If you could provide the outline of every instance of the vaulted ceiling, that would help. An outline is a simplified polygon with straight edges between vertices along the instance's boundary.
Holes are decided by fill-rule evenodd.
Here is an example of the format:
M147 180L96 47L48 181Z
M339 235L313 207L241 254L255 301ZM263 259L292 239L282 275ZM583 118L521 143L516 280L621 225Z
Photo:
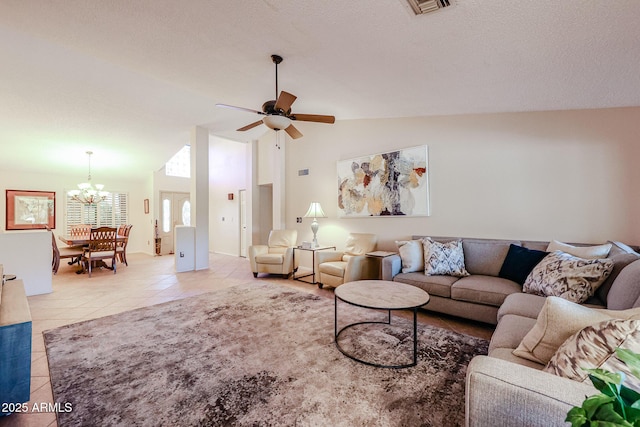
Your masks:
M267 130L263 125L245 134L233 130L258 119L256 115L214 107L217 102L259 109L263 102L275 98L273 52L285 57L279 68L279 88L299 96L293 111L300 113L333 114L339 120L430 115L640 106L640 0L584 1L453 0L453 6L431 14L416 16L403 0L0 0L0 169L79 174L86 172L86 150L93 150L92 169L137 179L157 169L188 140L193 126L207 126L212 134L240 140L254 138ZM295 124L305 134L316 127L326 124Z

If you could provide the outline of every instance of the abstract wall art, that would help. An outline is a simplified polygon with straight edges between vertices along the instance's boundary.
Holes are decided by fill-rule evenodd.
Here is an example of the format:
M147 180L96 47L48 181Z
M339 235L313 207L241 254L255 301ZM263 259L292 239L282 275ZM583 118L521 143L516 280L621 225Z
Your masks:
M423 145L389 152L364 156L347 160L341 160L337 162L338 183L338 212L341 217L415 216L429 216L428 152L427 145Z

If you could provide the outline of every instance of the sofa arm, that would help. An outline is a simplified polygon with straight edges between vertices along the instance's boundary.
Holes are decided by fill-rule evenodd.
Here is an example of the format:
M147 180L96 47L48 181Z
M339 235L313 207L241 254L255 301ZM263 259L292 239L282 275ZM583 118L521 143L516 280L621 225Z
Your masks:
M393 277L400 273L402 268L402 264L400 256L396 254L382 258L382 280L386 280L389 281L393 280Z
M342 261L342 257L344 256L344 252L336 251L317 251L315 255L317 264L320 264L325 262L329 262Z
M294 248L292 247L288 247L284 253L283 256L283 267L282 274L289 274L293 272L294 268L293 261L294 263L293 254Z
M465 398L465 426L470 427L523 426L534 427L567 426L564 420L568 412L572 407L581 405L586 396L599 394L590 382L581 383L500 359L484 356L475 356L467 368Z
M255 260L256 256L268 253L268 245L253 245L248 247L248 254L251 266L252 273L258 272L257 264Z

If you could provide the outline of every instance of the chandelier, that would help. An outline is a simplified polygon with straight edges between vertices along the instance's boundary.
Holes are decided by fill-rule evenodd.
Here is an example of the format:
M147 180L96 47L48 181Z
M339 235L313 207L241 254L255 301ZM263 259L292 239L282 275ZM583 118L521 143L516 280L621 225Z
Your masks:
M87 182L78 184L78 189L69 191L68 194L72 199L84 204L89 205L96 204L104 200L109 194L109 192L103 190L104 186L100 184L91 185L91 159L92 151L87 151L86 153L89 158L89 170Z

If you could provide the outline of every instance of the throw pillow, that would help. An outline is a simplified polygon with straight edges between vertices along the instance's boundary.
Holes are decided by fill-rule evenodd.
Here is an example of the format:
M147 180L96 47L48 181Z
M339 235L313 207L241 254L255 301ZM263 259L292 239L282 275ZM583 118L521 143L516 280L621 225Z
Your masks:
M514 355L542 364L547 364L561 344L566 341L569 337L587 326L611 319L625 319L640 320L640 308L619 311L615 310L594 309L559 298L551 296L546 299L533 328L527 333L513 353Z
M588 372L584 370L599 368L614 372L624 372L626 376L625 385L640 391L640 379L634 377L627 365L618 358L615 352L618 347L640 353L640 320L608 320L584 328L569 338L561 345L543 370L556 375L582 382L588 380Z
M560 251L585 259L598 259L607 257L612 247L611 243L593 246L578 247L554 240L549 243L547 248L547 252Z
M464 259L464 255L462 243L460 239L444 243L435 241L429 237L423 239L425 275L448 275L456 277L462 277L470 275L465 268Z
M517 245L511 244L508 251L499 273L498 277L509 279L522 285L531 271L548 253L543 251L535 250L522 247Z
M544 296L558 296L577 303L583 303L588 299L610 274L613 268L613 261L606 259L597 259L587 260L559 251L555 251L544 258L536 265L526 279L523 286L523 292Z
M401 259L402 263L402 273L406 273L420 271L424 270L424 259L423 244L421 240L411 240L409 241L396 241Z

